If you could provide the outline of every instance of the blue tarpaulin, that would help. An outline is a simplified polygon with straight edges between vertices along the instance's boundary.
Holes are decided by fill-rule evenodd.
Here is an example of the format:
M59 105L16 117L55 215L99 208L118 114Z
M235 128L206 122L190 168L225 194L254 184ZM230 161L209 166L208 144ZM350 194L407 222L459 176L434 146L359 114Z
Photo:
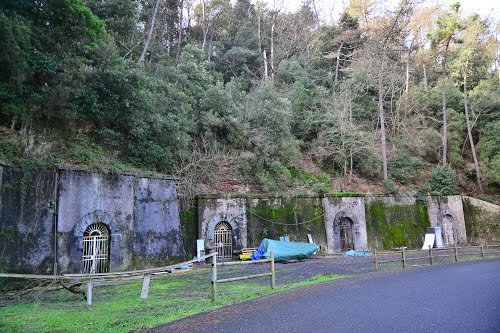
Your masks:
M270 252L273 251L274 253L274 259L277 261L281 261L297 259L306 259L311 258L313 254L317 251L318 247L315 243L288 242L268 239L264 238L260 245L258 249L262 248L263 252L262 257L268 259L270 256Z
M357 252L353 250L349 250L342 255L345 256L355 256L366 257L370 256L369 254L364 251L362 252Z

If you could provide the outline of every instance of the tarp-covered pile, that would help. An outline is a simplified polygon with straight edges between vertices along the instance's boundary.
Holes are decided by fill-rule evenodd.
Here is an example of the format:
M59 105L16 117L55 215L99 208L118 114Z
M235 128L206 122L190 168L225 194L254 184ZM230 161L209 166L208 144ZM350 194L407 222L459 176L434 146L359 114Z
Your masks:
M351 256L366 257L370 256L369 254L364 251L360 252L357 252L353 250L349 250L342 255L345 256Z
M264 238L259 247L259 250L263 251L262 257L268 259L270 256L270 252L273 251L274 253L274 261L283 261L297 259L307 259L311 258L314 253L318 250L318 246L313 243L289 242L268 239Z

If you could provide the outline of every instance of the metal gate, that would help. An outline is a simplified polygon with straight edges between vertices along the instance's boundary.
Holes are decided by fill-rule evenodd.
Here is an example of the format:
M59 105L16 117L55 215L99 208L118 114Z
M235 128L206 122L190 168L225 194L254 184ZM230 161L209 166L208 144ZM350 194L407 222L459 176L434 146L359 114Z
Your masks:
M216 249L218 253L216 258L225 259L232 259L232 229L230 223L223 221L218 223L215 227L214 238Z
M109 232L106 226L102 223L98 222L90 225L85 231L83 237L83 250L82 269L82 273L86 274L105 273L109 271Z
M354 249L353 230L352 226L353 224L350 220L346 218L342 218L341 220L340 227L340 242L341 250L344 251L350 250Z

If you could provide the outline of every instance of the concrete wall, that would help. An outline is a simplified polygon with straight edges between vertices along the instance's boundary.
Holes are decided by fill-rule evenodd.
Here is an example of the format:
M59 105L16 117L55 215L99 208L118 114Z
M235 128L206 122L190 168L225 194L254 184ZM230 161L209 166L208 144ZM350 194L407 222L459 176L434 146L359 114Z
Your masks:
M500 242L500 206L485 201L470 197L464 196L462 199L465 218L465 225L467 232L468 242L475 244L480 244L485 243L496 244Z
M447 196L443 197L439 196L427 196L427 206L430 225L434 227L437 226L442 228L444 233L446 231L442 222L447 219L452 222L452 228L453 238L458 244L467 242L465 222L462 198L459 194L452 196Z
M247 225L246 200L242 198L215 198L206 197L198 199L199 239L204 239L206 248L212 248L215 246L214 241L214 233L215 227L219 222L226 221L231 225L232 229L233 249L239 249L247 247Z
M342 218L349 218L354 224L354 249L357 251L367 250L368 245L367 238L366 220L365 213L365 197L326 197L322 199L324 211L325 228L327 239L327 253L337 253L341 252L340 243L340 236L338 226Z
M55 200L55 189L56 173L52 170L35 171L29 166L15 168L0 160L0 271L52 273L54 264L53 248L54 244L53 236L54 220L54 215L50 207L50 202Z
M56 262L60 273L77 273L81 271L83 248L83 234L88 226L96 222L104 223L111 233L110 254L110 270L114 271L181 261L186 258L179 218L179 208L177 200L174 180L170 178L149 178L130 174L120 175L108 175L65 169L57 169L46 170L34 168L30 165L14 168L0 161L0 271L44 273L52 273ZM56 214L52 211L57 207Z
M123 270L127 268L176 261L185 257L179 219L174 180L145 178L132 175L104 175L95 173L61 170L59 184L58 227L59 267L62 272L78 272L81 268L81 261L83 238L83 233L90 224L100 221L106 225L111 232L110 261L110 271Z

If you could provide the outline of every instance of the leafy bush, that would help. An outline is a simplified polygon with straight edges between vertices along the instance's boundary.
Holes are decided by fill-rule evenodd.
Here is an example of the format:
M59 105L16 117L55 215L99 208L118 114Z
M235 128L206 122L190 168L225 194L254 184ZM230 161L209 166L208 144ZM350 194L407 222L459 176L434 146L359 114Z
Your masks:
M425 165L420 159L413 157L406 152L398 152L394 159L391 160L389 164L390 177L395 181L403 185L407 185L416 183L420 178L420 173L418 169Z
M448 166L444 166L440 165L433 168L430 174L430 178L427 184L426 188L433 192L438 192L444 195L452 195L458 193L458 186L457 179L455 171Z
M372 149L365 149L363 153L359 155L358 160L356 160L354 165L357 170L361 172L362 175L370 177L373 177L379 174L382 170L382 162L380 156Z

